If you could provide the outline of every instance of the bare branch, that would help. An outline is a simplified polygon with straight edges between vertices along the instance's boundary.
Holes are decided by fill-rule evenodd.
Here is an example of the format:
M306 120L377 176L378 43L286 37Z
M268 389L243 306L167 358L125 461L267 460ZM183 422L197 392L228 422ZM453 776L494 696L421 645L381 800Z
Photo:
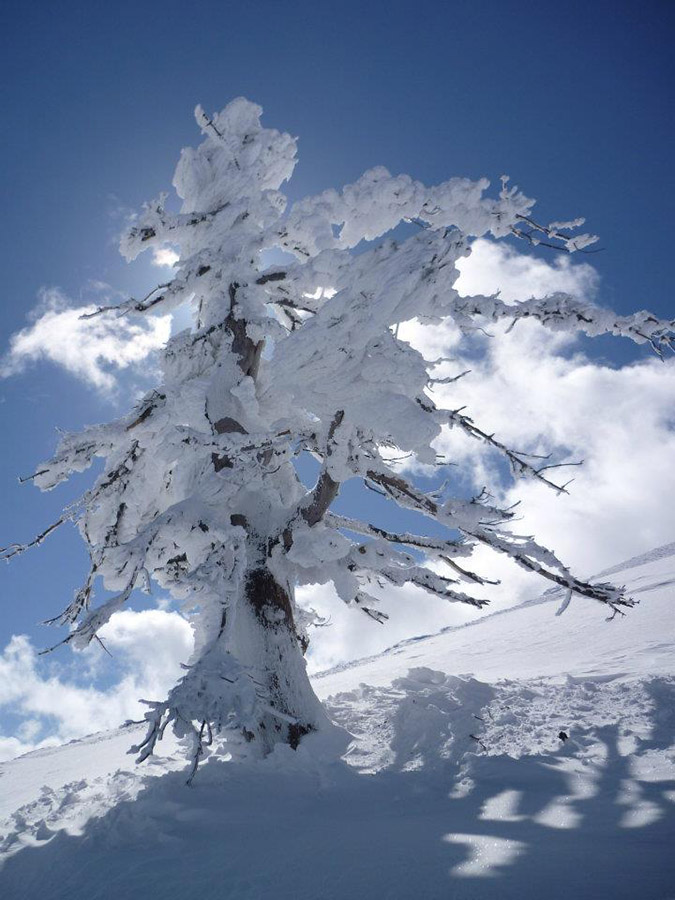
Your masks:
M149 400L141 407L141 410L135 419L128 425L127 425L125 430L129 431L143 423L166 398L165 394L158 391L153 391L150 396Z
M64 515L52 524L28 543L22 544L11 544L6 547L0 549L0 559L8 560L15 556L20 554L35 546L39 546L44 540L47 537L63 524L74 517L71 515Z
M286 310L286 309L314 314L315 310L297 303L286 298L275 298L268 301L271 303L280 306Z
M456 562L446 555L442 554L439 558L459 574L466 579L480 585L490 584L491 585L497 585L501 582L498 580L491 580L478 575L459 566Z
M448 384L457 382L471 372L471 370L467 369L457 375L443 378L429 378L428 383L432 385L441 384Z
M468 532L482 543L511 557L521 568L539 575L554 583L571 591L576 594L593 599L610 607L614 614L624 614L622 607L630 608L636 605L636 601L624 595L625 588L616 587L608 582L595 585L579 580L570 574L568 570L561 566L561 573L551 571L519 549L515 543L511 543L491 532L476 532Z
M412 584L447 601L464 603L480 609L489 603L488 599L477 598L455 590L449 586L457 582L453 579L447 579L426 568L420 566L410 567L393 567L385 565L375 571L391 583L400 586L404 584Z
M637 343L648 343L661 359L665 349L675 350L675 319L661 320L646 310L622 317L562 293L557 293L541 299L535 298L512 304L506 303L496 295L490 296L456 297L453 302L453 315L460 321L465 320L464 328L468 327L467 322L475 317L482 317L493 322L506 319L511 321L511 329L517 320L531 318L547 327L574 329L582 331L590 336L609 334L626 337Z
M121 304L104 306L98 308L92 312L83 314L78 317L82 320L87 320L98 316L107 312L116 312L123 316L131 311L144 312L161 302L164 298L163 294L151 300L149 299L159 291L169 288L173 282L169 282L159 285L154 288L141 300L136 302L133 297Z
M42 469L38 471L29 476L23 477L19 477L18 480L19 484L23 484L28 482L40 476L49 472L49 469Z
M630 598L625 597L623 589L617 588L610 584L592 585L575 578L558 562L563 574L551 571L530 556L517 544L516 539L498 535L494 532L493 527L501 522L499 518L495 522L479 527L470 527L459 521L451 523L467 535L499 552L509 556L520 566L574 592L605 604L617 612L622 613L621 607L632 607L636 603ZM427 495L420 492L399 477L385 473L369 471L367 476L382 486L388 495L402 505L415 509L442 522L443 517L437 504ZM497 511L502 521L509 518L505 510ZM553 554L547 551L547 555L555 564L557 562ZM533 544L533 549L538 551L542 549Z
M531 229L528 233L512 225L511 232L516 236L526 240L534 246L542 246L568 253L576 252L589 253L601 252L602 248L591 250L584 249L598 240L596 236L590 235L581 235L576 237L562 233L584 224L584 220L580 219L566 223L552 223L547 226L543 226L530 217L517 213L516 219L527 224ZM549 241L545 241L538 237L537 234L542 234L549 238ZM556 240L560 242L557 244L552 242Z
M559 485L547 479L542 473L546 470L556 468L563 465L578 465L582 463L573 463L551 464L537 468L526 461L523 456L533 456L529 454L522 454L512 450L495 438L493 434L488 434L474 424L471 418L461 413L461 409L455 410L441 410L419 399L418 403L422 408L431 413L439 420L443 421L452 426L460 428L464 433L494 448L509 460L513 472L517 475L526 475L540 481L558 493L566 493L565 485Z
M197 770L200 761L204 753L204 747L209 745L212 741L211 729L206 720L203 720L198 733L195 728L196 746L192 759L192 763L189 775L186 781L187 786L191 786ZM207 729L208 725L207 738L204 738L204 734Z

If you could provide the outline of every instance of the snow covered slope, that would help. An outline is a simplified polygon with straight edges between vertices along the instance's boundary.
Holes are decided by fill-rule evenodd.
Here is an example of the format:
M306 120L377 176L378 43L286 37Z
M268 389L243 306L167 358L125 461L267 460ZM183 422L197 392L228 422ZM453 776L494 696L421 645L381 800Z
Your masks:
M349 687L356 678L372 684L384 684L410 667L422 664L454 673L469 673L483 680L531 678L535 676L649 674L675 671L673 656L675 641L675 542L600 573L593 580L609 578L628 587L630 595L640 603L626 616L607 622L607 609L582 598L574 598L563 614L557 617L565 592L555 587L538 598L461 626L447 628L437 635L414 638L397 645L372 659L360 660L315 676L315 688L322 697Z
M315 676L315 687L353 738L342 759L323 761L309 738L297 753L282 747L264 762L227 763L211 758L203 764L192 789L186 787L180 748L167 744L164 756L139 769L125 752L143 730L135 725L0 764L0 898L67 898L71 900L140 896L171 898L347 898L534 898L639 898L645 900L675 899L675 682L672 653L675 646L675 543L603 573L627 584L640 605L625 618L607 622L605 611L575 598L561 617L555 615L562 598L557 592L467 625L401 643L382 654Z

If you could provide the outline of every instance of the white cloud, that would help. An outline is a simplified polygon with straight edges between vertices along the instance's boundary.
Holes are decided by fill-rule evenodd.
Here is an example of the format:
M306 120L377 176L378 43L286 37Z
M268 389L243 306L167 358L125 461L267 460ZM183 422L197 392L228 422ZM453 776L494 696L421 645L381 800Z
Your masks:
M59 746L62 742L58 737L54 737L40 741L36 743L27 743L15 737L6 737L0 736L0 762L12 759L36 749L40 749L53 746Z
M398 642L412 636L435 633L446 625L459 624L475 617L476 610L459 604L450 604L416 587L390 588L375 591L371 586L368 590L382 598L379 608L391 616L385 624L379 624L355 607L347 607L329 584L303 587L298 590L298 599L303 606L310 607L329 621L327 625L311 629L307 661L310 674L327 669L342 662L376 654Z
M158 267L166 267L171 268L178 262L180 258L179 254L169 247L165 246L163 247L154 247L153 249L152 264Z
M610 564L673 539L672 497L675 490L675 423L671 401L675 393L675 366L646 353L641 361L615 369L581 353L574 336L551 332L533 322L522 322L508 335L503 327L494 327L496 338L483 340L484 357L466 364L472 373L455 384L435 388L436 403L455 408L466 404L468 412L487 433L495 432L507 445L532 452L552 452L559 461L584 460L584 466L550 473L561 482L573 477L569 496L559 496L542 485L525 480L505 487L492 474L495 457L475 441L449 431L438 442L439 451L471 472L474 486L491 485L506 506L521 499L519 531L533 534L586 576ZM509 300L561 290L591 300L597 288L597 275L589 265L572 265L567 257L555 257L551 264L516 254L511 247L478 241L473 255L464 262L459 287L463 293L490 293L503 285L502 296ZM525 575L509 578L509 586L519 594L536 592L542 583ZM438 331L415 325L410 335L417 345L438 344ZM495 569L511 570L490 558L484 561ZM449 335L452 350L457 354L456 335ZM452 366L465 368L460 359Z
M179 664L187 662L193 647L193 632L188 622L179 613L156 609L137 612L126 610L114 614L98 634L114 657L120 656L132 675L134 683L142 686L146 694L156 698L163 697L181 673Z
M73 307L67 298L55 287L40 291L40 302L31 315L31 324L11 337L9 349L0 363L0 377L6 377L23 372L30 364L42 361L49 361L62 367L75 376L103 392L110 392L116 385L115 371L137 366L165 344L170 334L171 316L160 316L139 320L134 318L105 315L91 319L81 319L82 314L95 310L93 305Z
M13 636L0 656L0 712L7 711L22 719L14 737L0 736L0 759L6 759L35 748L54 745L94 732L118 726L129 718L141 719L146 709L139 699L163 699L181 674L180 663L187 662L192 651L193 637L189 624L177 613L154 610L135 612L127 610L115 614L99 633L113 659L109 666L117 676L116 682L104 690L80 684L68 678L64 665L57 657L39 657L26 635ZM92 645L86 654L96 671L96 654L102 653L100 647Z
M540 484L522 480L502 493L501 500L507 505L520 498L523 518L520 531L533 533L586 574L673 539L673 517L670 499L675 492L675 436L672 401L675 392L675 366L652 358L616 369L577 355L567 359L560 355L561 341L532 323L488 345L485 360L451 392L440 388L436 395L447 404L465 405L487 432L496 432L508 445L535 452L553 451L554 456L565 461L585 460L581 467L550 472L552 480L564 481L573 476L569 496L558 496ZM477 487L488 479L488 454L475 442L449 432L439 442L439 451L471 469Z
M570 255L560 254L552 255L550 260L539 259L522 253L511 245L481 239L473 242L471 255L459 261L458 266L461 274L456 286L461 295L500 293L502 299L508 301L529 299L560 291L590 299L596 293L599 283L598 273L590 264L575 262Z

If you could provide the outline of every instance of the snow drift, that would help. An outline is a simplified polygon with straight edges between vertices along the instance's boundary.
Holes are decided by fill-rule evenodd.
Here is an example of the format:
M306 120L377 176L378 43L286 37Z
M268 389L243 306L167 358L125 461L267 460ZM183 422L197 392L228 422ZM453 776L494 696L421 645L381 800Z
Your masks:
M675 679L672 673L675 543L603 572L624 583L641 603L624 619L607 622L580 600L555 619L562 595L554 591L518 607L437 634L405 641L380 655L316 675L313 686L352 739L342 758L327 759L314 751L311 735L295 752L281 745L266 759L231 763L215 756L205 760L191 788L186 787L185 756L176 743L140 768L125 753L143 731L136 724L53 749L38 751L0 765L0 894L13 900L48 897L72 900L150 895L165 898L439 898L635 898L659 900L674 896L675 778Z

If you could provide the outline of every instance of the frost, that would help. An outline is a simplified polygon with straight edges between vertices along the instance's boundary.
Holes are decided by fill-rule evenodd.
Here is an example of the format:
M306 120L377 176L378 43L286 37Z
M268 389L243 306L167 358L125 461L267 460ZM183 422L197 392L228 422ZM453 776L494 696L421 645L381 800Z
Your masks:
M182 203L179 213L168 211L165 194L148 203L121 240L121 253L130 260L146 249L165 260L167 246L177 255L170 280L143 297L86 314L144 316L190 305L194 326L169 339L162 358L163 381L121 420L63 437L54 457L37 468L32 480L46 490L103 457L105 467L91 488L58 521L75 520L92 556L90 575L56 622L72 628L65 640L83 647L135 590L154 582L180 602L196 633L196 652L167 700L152 704L141 757L149 755L169 722L191 741L194 768L219 732L246 741L266 754L279 742L296 746L307 733L331 729L308 681L303 656L309 639L293 598L296 584L331 580L343 601L381 624L387 614L377 609L378 587L411 583L445 600L481 608L484 576L457 562L482 544L566 589L602 603L614 614L633 604L620 587L577 580L551 551L512 531L513 510L501 508L486 491L473 498L424 492L398 472L395 461L405 456L431 466L437 462L433 443L444 427L457 429L503 456L515 475L534 478L562 493L566 486L550 479L552 466L506 446L461 409L438 409L430 395L435 365L397 335L397 325L418 317L431 323L451 319L464 336L493 323L532 318L553 329L628 336L663 353L672 343L673 325L643 312L622 318L563 294L508 304L496 296L461 297L456 290L457 263L471 252L471 238L512 236L569 251L585 249L595 238L570 234L583 220L541 226L531 217L534 202L504 178L496 196L486 179L453 178L434 187L375 167L349 185L289 204L281 190L296 165L296 139L261 125L261 108L240 97L212 117L199 106L194 113L203 138L198 147L183 150L172 183ZM343 483L356 477L392 501L445 527L453 539L389 532L366 521L344 520L330 512ZM308 491L299 480L293 461L305 452L321 462L317 483ZM264 270L265 252L283 250L289 263ZM388 234L402 223L413 223L416 232L401 243ZM97 606L93 601L99 584L116 595ZM30 545L5 549L7 558ZM39 543L57 526L52 526L31 543Z
M306 526L299 528L294 531L292 546L288 553L288 559L294 564L307 568L338 560L347 556L351 549L353 543L338 532L319 523L310 528Z

